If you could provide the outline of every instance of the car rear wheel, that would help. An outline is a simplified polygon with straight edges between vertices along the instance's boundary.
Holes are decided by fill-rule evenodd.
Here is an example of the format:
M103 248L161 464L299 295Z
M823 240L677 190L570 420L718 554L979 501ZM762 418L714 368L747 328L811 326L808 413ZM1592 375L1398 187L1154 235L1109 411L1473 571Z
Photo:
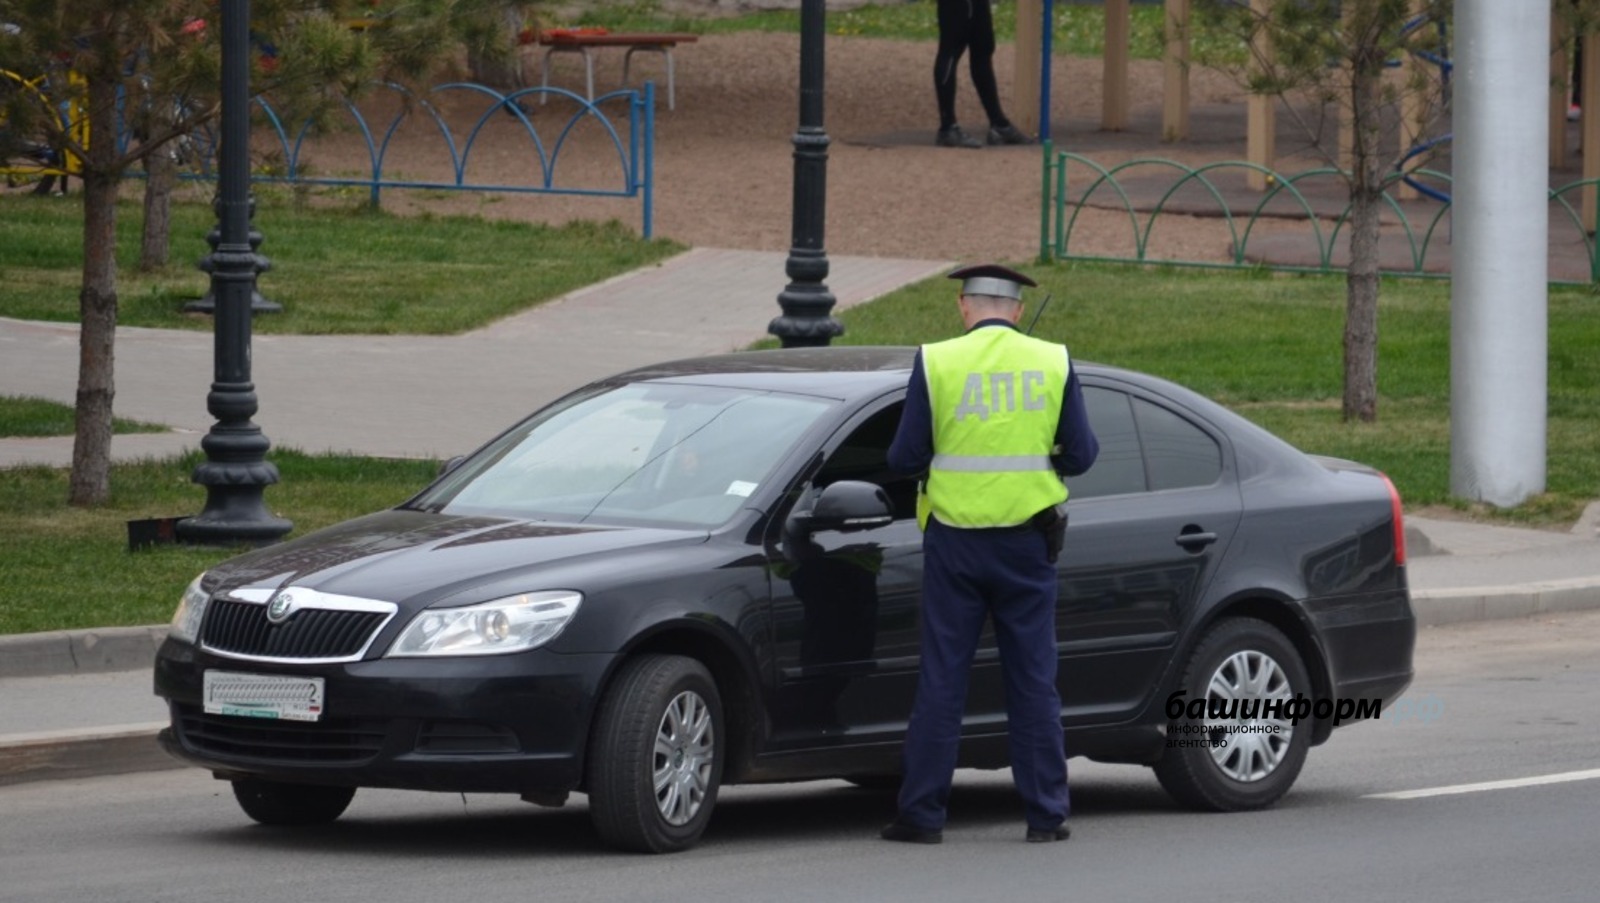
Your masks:
M712 676L700 662L683 656L649 655L626 662L600 706L587 763L587 783L592 821L603 840L618 848L642 852L675 852L691 847L704 831L714 807L721 779L724 725L720 696Z
M232 787L238 804L249 817L263 825L280 826L309 826L331 823L345 811L356 792L355 788L291 784L254 779L233 780Z
M1183 703L1192 711L1202 699L1207 711L1200 717L1185 716L1168 721L1167 748L1154 770L1161 784L1176 800L1191 808L1220 811L1256 809L1272 805L1290 789L1303 765L1311 739L1308 719L1295 724L1281 712L1265 718L1265 704L1310 696L1310 680L1298 651L1280 631L1265 622L1250 618L1233 618L1217 623L1191 654L1181 685L1190 693Z

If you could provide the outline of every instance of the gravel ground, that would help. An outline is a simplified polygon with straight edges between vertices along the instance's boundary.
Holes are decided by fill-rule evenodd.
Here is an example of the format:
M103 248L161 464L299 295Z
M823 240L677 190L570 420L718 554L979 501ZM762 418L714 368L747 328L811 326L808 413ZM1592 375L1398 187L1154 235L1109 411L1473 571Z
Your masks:
M940 148L932 144L937 118L932 89L933 43L864 38L828 38L825 126L830 137L825 248L831 254L954 259L1029 259L1038 247L1041 159L1038 147ZM792 137L798 122L798 35L743 33L709 36L677 50L677 109L669 112L661 89L657 121L655 234L697 246L785 251L791 245ZM1094 159L1108 164L1137 155L1196 161L1243 156L1243 142L1159 142L1160 64L1136 61L1131 76L1135 127L1114 137L1099 132L1100 60L1059 57L1056 61L1053 111L1058 145L1093 144ZM386 209L452 211L547 222L613 218L638 225L638 201L501 194L479 195L396 191L385 194ZM513 117L495 115L486 128L506 130L506 140L480 141L470 163L475 178L525 182L530 153ZM615 179L615 154L589 119L575 127L556 171L559 182ZM1222 225L1214 219L1174 217L1160 229L1164 254L1219 259L1228 246ZM1127 214L1089 211L1074 234L1074 249L1087 252L1130 254ZM425 140L408 124L384 169L413 176L445 165L437 138ZM1219 75L1196 71L1191 94L1196 107L1238 99L1238 90ZM572 106L531 106L531 118L548 147L571 115ZM968 130L982 134L986 123L963 66L958 112ZM582 90L582 67L574 54L554 57L551 84ZM596 81L602 92L618 84L622 51L608 48L597 54ZM355 134L347 133L318 149L324 161L360 152ZM1003 103L1008 103L1013 59L1009 44L996 53ZM636 55L635 76L664 78L657 56ZM477 111L447 104L443 107L458 132L470 127ZM539 64L530 50L528 72L537 80Z

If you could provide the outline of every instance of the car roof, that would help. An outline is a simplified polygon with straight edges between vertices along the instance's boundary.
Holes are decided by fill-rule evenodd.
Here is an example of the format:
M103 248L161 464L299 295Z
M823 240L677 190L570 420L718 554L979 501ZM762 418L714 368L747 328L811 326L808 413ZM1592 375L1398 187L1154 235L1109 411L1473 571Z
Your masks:
M618 374L604 382L625 383L658 380L811 394L843 400L874 396L905 385L918 350L917 346L832 346L824 347L749 351L674 360L650 365ZM1074 359L1073 366L1080 377L1097 377L1139 386L1206 407L1213 404L1178 385L1147 374Z
M905 387L918 349L914 346L829 346L825 347L748 351L668 361L628 371L602 381L601 386L650 381L664 381L808 395L858 403ZM1286 442L1222 405L1179 384L1146 373L1074 359L1073 368L1085 384L1140 388L1183 406L1227 431L1236 447L1241 443L1260 449L1293 449Z
M683 359L649 365L616 375L605 382L625 383L651 381L667 381L797 393L846 400L875 396L906 385L917 348L908 346L832 346L817 348L779 349L733 353Z

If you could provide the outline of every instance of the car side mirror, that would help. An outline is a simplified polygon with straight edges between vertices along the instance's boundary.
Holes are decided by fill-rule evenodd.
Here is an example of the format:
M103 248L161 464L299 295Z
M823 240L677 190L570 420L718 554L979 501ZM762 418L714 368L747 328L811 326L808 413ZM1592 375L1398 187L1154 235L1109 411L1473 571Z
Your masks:
M848 532L872 529L887 526L893 522L893 505L886 491L876 484L858 481L838 481L824 488L809 511L796 511L790 515L787 532L803 537L820 530L831 530Z
M437 476L442 476L454 470L466 460L466 456L458 455L444 461L440 464Z

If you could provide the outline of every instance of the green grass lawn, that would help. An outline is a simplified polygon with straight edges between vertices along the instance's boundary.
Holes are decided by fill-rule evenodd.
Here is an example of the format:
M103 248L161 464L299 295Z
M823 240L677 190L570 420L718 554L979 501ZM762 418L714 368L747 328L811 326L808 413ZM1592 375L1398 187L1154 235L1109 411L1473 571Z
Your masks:
M403 217L361 208L297 208L280 194L264 193L254 222L266 238L260 250L275 266L258 280L261 293L284 306L284 313L255 318L253 329L266 334L449 334L467 331L577 289L662 259L682 248L665 240L644 241L622 224L577 222L558 227L466 217ZM75 323L81 282L82 210L78 196L61 199L9 194L0 197L0 316ZM208 249L203 239L215 222L209 204L190 202L173 205L172 265L151 275L137 273L141 207L128 201L118 211L119 322L124 325L211 330L210 317L182 313L183 304L206 293L210 279L193 265Z
M0 395L0 437L42 437L72 435L75 428L75 416L72 407L37 398ZM117 434L166 432L167 427L117 418L113 421L113 431Z
M4 566L0 568L0 635L47 630L160 623L170 618L182 589L195 575L239 550L160 546L129 553L125 522L144 518L194 515L205 505L206 491L189 480L200 456L194 456L115 466L110 505L93 510L67 508L66 470L38 467L8 469L0 484L0 548L4 549ZM296 524L291 537L363 513L399 504L429 482L437 471L437 462L314 456L276 449L270 456L281 472L281 483L265 490L268 507Z

